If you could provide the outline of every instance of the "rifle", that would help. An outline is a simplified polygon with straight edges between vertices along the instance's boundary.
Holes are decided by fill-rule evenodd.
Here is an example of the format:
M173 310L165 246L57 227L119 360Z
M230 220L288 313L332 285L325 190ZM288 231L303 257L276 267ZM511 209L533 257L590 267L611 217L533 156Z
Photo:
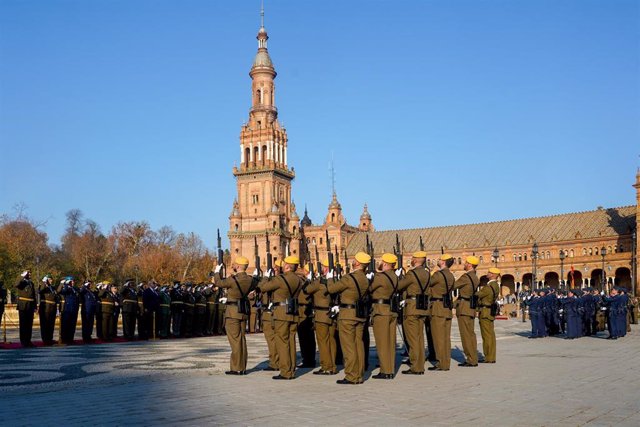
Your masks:
M218 265L221 265L222 267L220 271L220 277L224 278L226 275L226 269L224 265L224 253L222 248L220 232L218 228L217 231L217 254L218 252L217 261Z
M344 260L346 268L346 273L349 274L350 272L350 266L348 260L348 258L346 248L344 250Z
M325 235L327 247L327 252L329 268L329 271L334 271L334 267L335 269L333 254L331 250L329 237L328 230L325 230ZM336 276L334 273L333 281L336 281Z
M337 245L335 245L335 250L336 268L339 280L342 276L342 271L343 269L341 264L340 263L340 257Z
M259 278L262 272L260 268L261 262L261 258L260 260L257 238L258 237L254 236L254 254L256 270L258 271L258 276Z
M422 236L419 236L419 249L420 251L424 251L424 245L423 241Z
M322 272L322 267L319 255L318 247L316 243L315 248L316 264L318 273L321 274Z
M400 279L404 275L403 256L398 234L396 232L396 244L394 248L394 251L396 256L398 260L398 268L400 268L402 272Z
M268 280L270 280L273 274L273 261L272 256L270 252L270 243L268 235L268 233L265 233L266 239L266 248L267 266L267 270L269 274Z
M370 261L369 268L369 272L375 273L376 271L375 261L374 256L374 247L373 243L369 241L368 234L367 237L368 251L371 259Z

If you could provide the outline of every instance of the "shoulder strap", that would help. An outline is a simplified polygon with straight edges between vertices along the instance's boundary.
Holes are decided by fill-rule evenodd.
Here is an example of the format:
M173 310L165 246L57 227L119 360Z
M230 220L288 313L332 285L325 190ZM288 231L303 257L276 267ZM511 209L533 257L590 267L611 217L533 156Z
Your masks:
M490 288L492 292L492 296L493 298L492 304L495 303L496 299L496 293L493 287L494 286L489 285Z
M424 287L422 285L418 277L417 273L415 273L415 270L410 270L411 274L412 272L416 280L421 291L421 294L424 294L425 290L430 282L430 276L429 271L425 269L425 271L427 274L427 282Z
M442 270L439 270L445 282L445 285L446 293L449 294L450 290L449 291L448 281L446 276Z
M284 274L283 273L282 277L289 291L290 295L293 299L294 296L294 293L293 293L289 284Z
M472 294L474 295L476 291L476 285L473 280L472 276L468 273L464 273L469 277L469 279L472 285L472 289L473 293Z
M385 272L381 273L383 275L388 279L391 284L393 289L393 293L396 293L397 291L397 281L395 285L394 285L393 281L389 275Z
M353 281L356 286L358 294L358 298L361 299L362 297L360 288L356 279L353 275L354 274L349 274L348 277L350 277Z
M231 277L234 281L241 295L241 298L246 298L246 297L241 288L238 281L235 276L231 276Z

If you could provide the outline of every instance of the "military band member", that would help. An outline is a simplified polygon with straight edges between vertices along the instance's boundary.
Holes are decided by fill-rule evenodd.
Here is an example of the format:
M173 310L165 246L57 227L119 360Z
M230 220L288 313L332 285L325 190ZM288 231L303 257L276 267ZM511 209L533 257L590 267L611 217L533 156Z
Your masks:
M426 252L419 251L412 254L411 267L402 279L398 282L398 290L406 292L404 311L404 324L405 338L408 344L409 361L410 369L401 372L404 374L410 374L419 375L424 374L425 356L425 352L424 325L427 314L427 307L426 302L428 289L428 285L431 279L430 272L426 267Z
M431 328L437 360L436 365L427 369L429 370L448 371L450 368L451 352L451 341L450 337L452 316L452 308L451 291L455 282L455 278L449 269L454 263L454 258L448 254L443 254L438 261L439 270L433 274L429 286L430 302Z
M476 304L472 304L472 299L475 299L475 295L479 282L476 272L476 268L479 263L479 259L474 256L468 256L465 261L464 269L465 273L454 283L454 290L459 289L459 296L456 302L456 313L463 349L465 356L465 362L459 364L459 366L468 367L474 367L478 365L477 340L474 327L476 312Z
M31 340L32 338L33 320L36 307L36 292L34 283L31 280L31 274L28 270L21 273L21 279L16 286L17 300L17 309L19 313L19 319L20 341L23 348L35 347Z
M382 260L379 267L380 272L375 274L369 290L372 300L372 324L380 367L379 373L371 377L375 379L393 379L395 375L395 367L397 312L392 309L392 298L398 289L398 277L395 271L395 267L397 263L397 258L394 254L388 253L382 254Z
M91 343L93 340L92 336L97 306L97 298L94 291L95 285L89 281L84 283L82 287L78 291L80 303L80 309L82 333L82 338L84 343Z
M479 361L479 363L496 363L496 340L494 327L495 313L495 304L499 295L500 289L498 282L500 271L498 268L492 267L487 274L489 281L487 284L477 291L479 314L479 320L481 335L483 343L483 347L484 359Z
M296 273L299 263L299 258L294 256L287 256L282 265L283 274L274 277L269 281L260 283L259 288L261 292L273 292L273 315L275 334L276 350L278 354L278 361L280 373L272 378L278 380L289 380L295 378L294 374L296 355L296 347L295 340L298 318L298 312L293 310L299 293L302 287L303 279ZM267 272L268 276L272 272Z
M312 299L305 292L300 292L298 296L299 314L297 331L300 348L300 352L302 359L302 363L296 367L300 368L316 368L316 344L313 323L314 316L313 303Z
M191 338L193 334L193 322L195 310L195 297L194 299L192 284L191 283L182 285L183 291L183 317L182 322L181 337Z
M55 321L57 313L57 308L58 298L57 293L53 285L53 281L50 275L45 275L38 289L40 300L39 313L41 337L44 345L49 346L54 344L54 335Z
M195 287L194 295L195 303L194 310L193 335L197 337L204 337L204 325L207 306L206 299L202 292L202 286Z
M322 270L316 278L308 276L310 283L302 291L311 298L311 302L314 310L314 318L315 334L319 351L320 363L320 369L312 373L316 375L337 375L336 356L337 348L335 336L336 326L336 321L329 316L329 311L332 305L331 295L328 291L328 284L326 276L329 271L329 264L326 259L321 262Z
M276 341L274 325L274 320L272 316L273 310L272 304L273 302L273 291L268 292L260 292L262 310L262 322L261 327L267 343L269 355L269 361L268 366L263 370L268 371L279 371L279 362L278 353L276 347ZM278 276L281 272L281 260L276 260L274 263L274 268L271 276ZM266 282L272 280L272 277L265 275L261 282Z
M133 340L135 337L135 332L138 309L138 297L133 279L127 279L125 282L121 290L120 290L122 314L123 335L126 340Z
M248 295L252 290L254 283L254 279L246 273L250 261L245 257L239 256L235 260L232 266L233 274L229 277L224 279L220 276L220 272L223 266L219 264L214 271L215 288L222 288L227 290L227 296L224 302L227 307L225 313L226 321L225 326L227 335L231 348L230 370L224 373L228 375L246 375L246 369L248 357L247 347L245 335L246 323L250 309L248 305ZM245 313L240 312L244 309L247 309Z
M357 252L352 263L352 271L336 282L329 280L333 278L333 271L327 274L328 283L327 288L330 294L340 294L340 301L338 319L339 338L343 353L345 378L336 382L339 384L362 384L365 370L365 354L363 336L363 332L368 314L368 307L360 312L356 310L363 298L369 293L369 279L365 273L371 259L369 255L363 252ZM374 277L372 272L369 277Z
M215 310L216 302L216 292L213 291L213 284L209 283L203 290L203 294L205 297L206 301L205 324L204 335L209 336L214 335L215 316L216 314ZM213 277L210 278L213 280Z
M149 339L150 331L146 329L146 325L144 319L144 305L143 292L147 289L149 285L145 282L140 282L137 287L136 294L137 305L136 316L136 320L138 331L138 339L145 340Z
M154 338L157 336L157 329L158 313L160 308L161 298L157 288L157 282L152 281L142 290L143 310L141 319L141 323L143 331L143 339Z

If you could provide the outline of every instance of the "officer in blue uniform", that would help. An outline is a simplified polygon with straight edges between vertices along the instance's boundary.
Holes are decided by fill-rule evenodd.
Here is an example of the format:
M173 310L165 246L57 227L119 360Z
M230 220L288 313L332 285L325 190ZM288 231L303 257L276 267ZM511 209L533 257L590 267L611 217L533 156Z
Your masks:
M58 293L61 297L61 310L61 338L62 344L70 345L74 343L74 339L79 309L79 295L72 277L66 277L58 287Z
M95 285L88 280L79 290L80 304L81 302L80 310L82 329L82 338L84 343L91 343L93 340L92 336L94 323L95 322L97 306L97 295L94 293Z
M23 348L35 347L31 340L32 338L33 320L36 309L36 292L34 283L31 280L31 274L28 270L21 273L21 279L16 286L16 290L18 298L17 305L19 316L20 341Z
M568 296L561 300L563 311L567 320L567 327L565 339L574 339L580 337L579 329L582 329L582 318L579 312L579 301L576 294L578 290L572 289L568 291Z

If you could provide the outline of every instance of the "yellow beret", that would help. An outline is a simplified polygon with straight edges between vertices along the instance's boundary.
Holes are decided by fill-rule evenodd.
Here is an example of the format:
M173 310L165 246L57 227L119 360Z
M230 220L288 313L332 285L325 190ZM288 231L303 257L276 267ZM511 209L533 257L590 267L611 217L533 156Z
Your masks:
M249 261L246 257L240 256L239 256L235 258L235 263L238 265L249 265Z
M425 258L427 257L427 253L424 251L416 251L418 252L414 252L412 255L413 258Z
M111 282L107 280L106 280L102 282L103 284L108 286L109 284L110 286Z
M389 253L384 253L382 256L382 261L386 263L393 264L395 264L397 261L397 256L393 254Z
M275 264L276 267L281 267L282 265L282 260L278 260L280 259L276 260L274 264Z
M474 256L469 256L466 258L466 262L472 265L476 266L478 265L480 261L478 257Z
M320 261L323 266L328 268L329 267L329 263L328 259L324 259Z
M499 269L495 267L491 267L489 270L489 272L495 274L499 275L501 273Z
M452 255L448 254L443 254L440 258L440 260L445 261L450 259L453 258Z
M300 263L300 261L298 257L294 256L289 256L284 259L284 263L286 263L292 265L299 265Z
M371 256L364 252L357 252L355 256L356 261L360 263L361 264L368 264L371 260Z

